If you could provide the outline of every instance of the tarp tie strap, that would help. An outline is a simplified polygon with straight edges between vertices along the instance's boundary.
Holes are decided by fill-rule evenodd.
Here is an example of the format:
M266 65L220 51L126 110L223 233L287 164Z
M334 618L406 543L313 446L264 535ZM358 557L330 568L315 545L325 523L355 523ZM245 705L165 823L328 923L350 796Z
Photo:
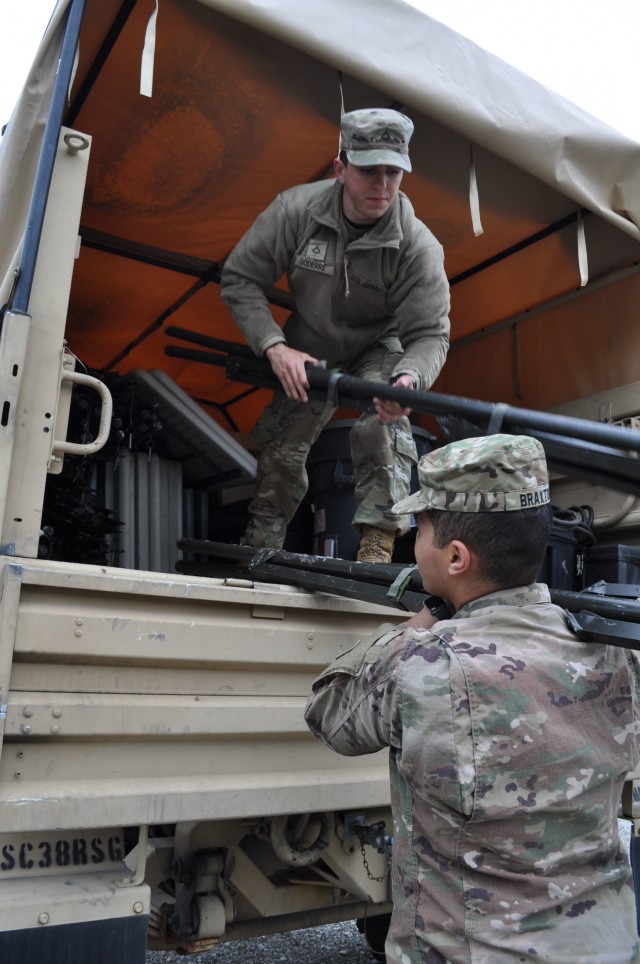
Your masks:
M393 582L386 594L386 598L399 602L403 594L411 580L413 574L417 569L417 565L413 565L406 568L402 569Z
M483 234L484 230L481 222L479 198L473 148L473 144L470 144L470 173L469 198L470 210L474 235L477 237Z
M344 373L343 373L338 370L330 372L326 390L327 392L327 401L330 406L336 408L340 406L340 401L338 391L338 384Z
M141 63L140 94L148 97L152 96L153 79L156 39L156 28L158 9L158 0L156 0L155 6L147 25Z
M589 280L588 265L588 259L583 217L581 208L578 208L577 215L577 238L578 260L580 275L580 287L586 286Z
M508 403L496 403L493 408L489 421L487 429L487 435L498 434L501 430L505 415L509 407Z
M338 156L342 150L341 133L341 126L342 118L345 113L343 82L343 78L342 71L337 70L338 78L340 97L340 118L339 131Z

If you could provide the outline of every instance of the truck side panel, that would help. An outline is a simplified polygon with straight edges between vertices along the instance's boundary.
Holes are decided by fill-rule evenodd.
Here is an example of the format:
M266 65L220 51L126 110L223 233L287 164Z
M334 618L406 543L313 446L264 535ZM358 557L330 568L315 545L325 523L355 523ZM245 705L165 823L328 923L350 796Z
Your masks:
M389 805L386 754L341 759L312 738L303 721L303 708L312 678L339 652L384 621L397 622L398 611L247 581L243 585L177 576L162 581L151 574L49 563L6 564L0 661L11 668L0 771L3 830L8 833L48 829L54 800L56 828L123 826Z

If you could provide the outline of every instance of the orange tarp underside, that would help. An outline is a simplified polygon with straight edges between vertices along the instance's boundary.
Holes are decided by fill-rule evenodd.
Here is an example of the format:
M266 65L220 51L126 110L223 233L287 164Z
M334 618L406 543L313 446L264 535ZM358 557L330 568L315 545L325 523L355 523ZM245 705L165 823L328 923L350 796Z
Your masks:
M331 66L197 3L162 0L158 21L153 98L139 94L140 60L150 5L137 3L99 72L95 71L96 56L120 5L114 0L89 1L80 46L80 63L72 94L68 122L94 139L80 233L92 238L98 234L213 265L221 263L245 230L280 189L327 175L337 149L340 91L337 71ZM416 128L411 151L414 171L402 184L417 211L444 245L447 271L452 283L452 342L496 324L579 287L575 222L530 245L521 243L576 212L575 203L487 150L474 150L484 234L474 237L469 210L469 140L414 110ZM82 248L73 280L67 338L71 349L92 369L162 368L193 396L223 406L243 388L226 380L222 369L166 358L164 326L172 324L231 340L241 340L213 282L199 288L197 276L94 249L88 242ZM585 219L592 279L637 259L638 244L595 216ZM488 364L480 374L473 363L478 347L451 352L451 377L443 372L444 391L496 400L502 395ZM343 86L347 109L394 102L389 93L344 75ZM561 366L547 360L539 373L526 379L526 404L538 407L559 393L540 390L540 378L557 379ZM247 432L265 398L264 391L231 409L240 429ZM493 341L504 369L503 336ZM589 377L595 386L602 381L592 360ZM283 321L287 312L275 309L277 319ZM528 351L528 359L540 358L541 352ZM636 330L628 316L619 322Z

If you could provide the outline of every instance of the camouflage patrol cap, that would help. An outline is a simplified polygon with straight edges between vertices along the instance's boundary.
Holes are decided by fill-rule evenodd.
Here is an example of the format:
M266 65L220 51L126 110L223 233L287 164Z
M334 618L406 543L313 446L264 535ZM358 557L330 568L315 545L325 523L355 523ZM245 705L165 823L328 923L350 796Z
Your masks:
M497 434L485 437L476 437L454 442L434 450L421 458L418 467L420 490L394 505L393 510L396 514L418 513L427 509L467 512L512 511L538 507L550 502L548 472L543 448L539 441L527 436Z
M411 164L408 153L408 145L414 129L413 122L405 115L393 109L379 108L371 108L352 111L344 114L341 119L340 149L346 151L348 161L353 165L362 167L378 165L390 165L411 173Z

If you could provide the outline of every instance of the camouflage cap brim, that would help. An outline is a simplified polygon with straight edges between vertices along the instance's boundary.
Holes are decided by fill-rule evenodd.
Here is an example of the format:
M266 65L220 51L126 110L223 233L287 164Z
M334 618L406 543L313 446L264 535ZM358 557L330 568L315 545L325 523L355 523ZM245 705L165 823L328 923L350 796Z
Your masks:
M418 491L395 504L392 509L393 513L398 515L415 514L422 512L427 508L424 500L422 491Z
M420 490L395 505L393 511L397 514L417 513L428 509L470 513L520 511L550 504L550 495L548 473L543 447L538 440L530 437L497 434L492 436L465 439L448 444L423 456L418 466Z
M377 149L369 151L353 150L346 150L347 160L356 167L369 167L383 165L395 167L410 173L412 169L411 163L408 155L389 149Z

